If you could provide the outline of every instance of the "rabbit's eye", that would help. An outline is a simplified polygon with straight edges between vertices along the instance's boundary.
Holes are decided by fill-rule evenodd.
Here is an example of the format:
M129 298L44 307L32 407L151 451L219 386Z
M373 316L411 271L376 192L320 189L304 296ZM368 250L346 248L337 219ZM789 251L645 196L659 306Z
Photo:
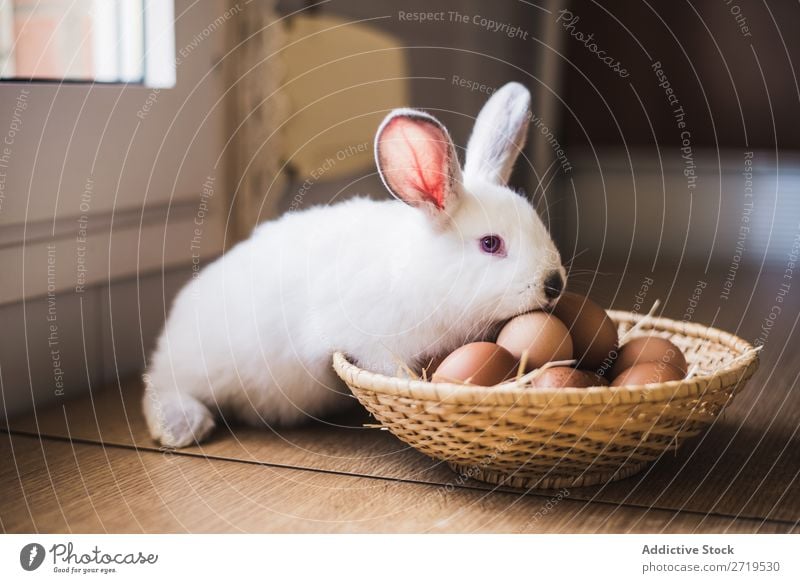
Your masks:
M502 237L495 235L485 235L480 240L480 246L482 251L488 254L495 255L505 255L505 246Z

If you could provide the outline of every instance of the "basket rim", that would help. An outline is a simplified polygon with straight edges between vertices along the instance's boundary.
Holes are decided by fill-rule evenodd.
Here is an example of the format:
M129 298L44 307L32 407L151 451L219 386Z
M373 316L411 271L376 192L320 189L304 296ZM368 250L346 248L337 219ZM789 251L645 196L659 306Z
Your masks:
M383 395L436 402L478 406L511 405L581 405L662 401L713 392L741 383L750 378L758 367L758 354L750 343L735 335L716 328L696 323L617 310L606 310L614 322L634 324L647 317L641 329L677 333L691 337L718 342L738 353L740 358L713 373L680 380L642 385L626 385L617 387L601 386L585 388L528 388L505 386L486 387L392 377L360 368L339 351L333 353L333 367L341 379L354 390L366 390Z

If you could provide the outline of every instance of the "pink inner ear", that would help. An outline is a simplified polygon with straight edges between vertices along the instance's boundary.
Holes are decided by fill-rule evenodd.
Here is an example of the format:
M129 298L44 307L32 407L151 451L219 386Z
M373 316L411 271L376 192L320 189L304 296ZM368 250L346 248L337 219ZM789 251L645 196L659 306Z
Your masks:
M449 140L442 130L433 123L426 120L400 116L391 120L382 131L379 149L383 174L389 186L397 195L410 204L425 202L433 203L439 210L444 209L448 179L449 149Z

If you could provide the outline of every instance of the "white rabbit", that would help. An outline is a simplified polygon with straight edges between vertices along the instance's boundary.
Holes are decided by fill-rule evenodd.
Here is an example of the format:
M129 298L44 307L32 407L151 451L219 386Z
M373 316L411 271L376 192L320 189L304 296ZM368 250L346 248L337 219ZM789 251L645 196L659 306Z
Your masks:
M509 83L496 92L482 109L469 141L463 175L448 131L432 116L409 108L392 111L378 129L375 144L376 161L386 188L400 201L376 201L363 198L287 214L254 230L253 235L202 271L177 296L145 377L144 411L151 434L166 447L183 447L208 437L219 413L250 423L283 425L330 412L352 400L330 366L333 351L344 351L362 367L379 373L396 374L399 362L414 364L483 336L492 325L517 314L550 306L564 288L565 274L558 251L530 202L506 186L513 165L526 139L531 94L520 84Z

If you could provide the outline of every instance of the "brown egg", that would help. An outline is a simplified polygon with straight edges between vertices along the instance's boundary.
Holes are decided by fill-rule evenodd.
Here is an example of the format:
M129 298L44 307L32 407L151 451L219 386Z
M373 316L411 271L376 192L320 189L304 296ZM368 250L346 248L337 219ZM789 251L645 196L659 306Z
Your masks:
M664 362L650 362L635 365L625 370L612 380L611 386L636 385L643 385L653 383L659 383L684 379L685 373L674 367Z
M568 367L551 367L542 371L531 383L534 387L541 388L584 388L594 386L606 385L608 382L591 372L581 370Z
M475 342L460 347L446 357L436 370L431 379L435 382L460 382L484 386L493 386L516 375L518 364L517 359L505 349L493 343L487 342Z
M607 386L610 384L610 380L604 376L593 371L584 370L583 372L589 374L592 378L592 386Z
M526 372L538 368L551 361L566 360L573 358L573 345L571 337L566 327L559 319L548 313L537 311L528 313L515 317L504 326L497 339L497 344L505 348L516 358L522 359L523 353L527 352L526 363Z
M685 358L680 349L668 340L655 336L647 336L634 339L627 342L619 349L617 358L610 372L610 378L615 378L623 371L635 365L652 362L664 362L679 370L685 375L688 369Z
M596 370L602 368L605 361L616 348L618 341L617 328L604 309L593 301L581 295L571 292L565 292L554 307L553 312L567 327L573 340L575 358L580 368Z

